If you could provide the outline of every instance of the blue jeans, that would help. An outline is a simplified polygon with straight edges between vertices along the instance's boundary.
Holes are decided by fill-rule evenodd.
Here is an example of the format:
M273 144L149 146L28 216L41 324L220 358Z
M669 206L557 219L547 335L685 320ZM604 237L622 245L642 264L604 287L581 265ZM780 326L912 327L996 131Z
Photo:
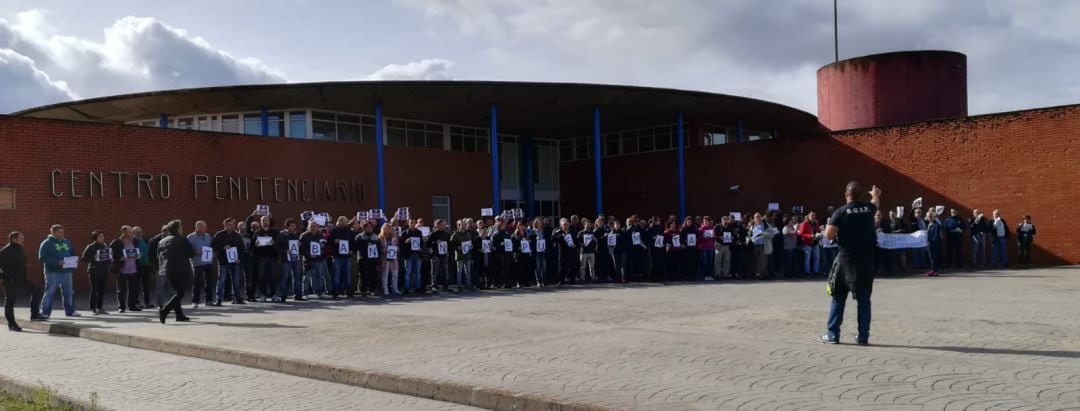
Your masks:
M937 272L940 266L941 258L941 245L940 241L929 241L928 244L930 267L931 271Z
M985 244L986 240L983 233L978 233L971 236L972 244L972 267L984 267L986 262L986 251Z
M534 260L534 275L536 280L538 284L546 284L547 264L547 260L546 253L538 253L536 258Z
M831 303L828 321L827 325L829 338L838 339L839 340L848 291L846 290L834 290L833 299ZM868 341L871 318L871 309L870 294L870 290L854 291L854 297L858 304L857 318L858 326L858 333L857 338L861 341Z
M224 286L227 279L231 281L234 299L236 301L242 300L243 294L240 287L240 267L236 264L220 264L218 270L218 275L216 289L216 303L222 303L224 292Z
M994 238L991 243L991 263L993 266L1004 267L1007 265L1006 242L1006 238L1002 237L1000 238Z
M327 265L321 261L312 264L310 268L306 272L306 281L300 281L301 284L306 283L310 284L311 290L316 294L321 295L325 293L325 277L327 273ZM302 291L296 289L297 295L301 295Z
M268 298L274 295L274 265L276 262L274 257L259 257L257 264L257 269L258 279L257 283L259 292L263 298Z
M821 260L820 247L817 245L804 245L802 247L804 258L804 274L821 273Z
M46 281L44 296L41 307L41 314L48 318L51 314L53 301L58 287L60 288L63 300L63 307L66 315L70 316L76 312L73 300L73 280L72 273L55 272L55 273L45 272Z
M337 256L333 259L334 271L332 278L332 294L336 295L343 294L351 294L351 259L347 256Z
M297 296L301 295L303 288L303 281L301 269L299 261L287 261L281 263L281 269L280 278L278 286L278 296L283 299L289 294L288 285L291 277L293 284L293 295ZM316 265L325 265L318 261Z
M821 247L821 262L825 272L827 273L831 269L838 252L838 247Z
M421 262L418 254L414 252L408 258L405 262L405 289L423 289L421 274Z
M708 249L704 250L700 253L700 271L704 277L713 277L715 268L715 252Z
M927 267L927 250L922 248L916 248L912 249L913 261L913 268L919 269Z

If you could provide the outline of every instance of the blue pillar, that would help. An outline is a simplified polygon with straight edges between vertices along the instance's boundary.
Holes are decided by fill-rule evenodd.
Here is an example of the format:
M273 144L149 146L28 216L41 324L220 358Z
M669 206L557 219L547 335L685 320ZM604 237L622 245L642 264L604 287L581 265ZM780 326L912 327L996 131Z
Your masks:
M384 147L384 131L382 115L382 109L381 102L376 102L375 107L375 115L376 129L375 127L376 151L377 181L377 200L378 208L386 212L385 203L386 199L384 173L384 155L383 151Z
M162 128L168 128L168 124L169 122L167 114L163 113L161 115L160 113L159 123L159 127Z
M743 122L741 119L737 121L737 125L736 142L738 143L742 143L744 139L744 131Z
M269 117L267 108L263 107L260 112L261 130L261 135L265 136L269 135Z
M522 199L525 203L525 215L530 218L535 216L534 197L534 192L535 188L534 184L533 167L533 152L534 148L533 141L531 137L526 136L521 138L521 154L522 174L521 185Z
M677 142L678 184L678 195L679 217L681 219L686 217L686 203L685 180L684 136L683 113L679 112L677 116Z
M600 138L601 134L600 121L600 111L599 106L594 106L593 114L594 136L594 164L595 186L595 211L597 215L603 214L602 193L601 152L601 143Z
M495 103L490 106L490 130L492 173L492 181L493 209L495 216L502 212L500 206L501 200L500 172L498 136L497 125L497 109Z

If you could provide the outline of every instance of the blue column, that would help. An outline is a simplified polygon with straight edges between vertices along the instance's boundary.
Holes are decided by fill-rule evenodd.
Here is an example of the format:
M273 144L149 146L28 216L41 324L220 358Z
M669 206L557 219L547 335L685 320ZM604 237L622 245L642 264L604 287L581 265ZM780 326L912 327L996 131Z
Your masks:
M601 152L601 146L600 137L601 133L600 122L600 111L599 106L594 106L593 116L594 134L594 164L595 186L595 211L597 215L603 214L602 193Z
M376 155L377 177L377 200L378 208L387 212L385 206L386 196L385 192L384 159L384 155L383 151L384 145L384 131L382 115L382 109L381 102L375 102L375 111L376 133L375 137L376 141Z
M263 107L260 112L261 130L261 135L265 136L269 135L269 117L267 108Z
M522 199L525 203L525 215L530 218L535 216L535 210L534 206L535 198L534 194L533 155L534 146L532 137L524 136L521 140L521 154L522 174L521 185Z
M500 206L501 200L500 173L498 136L497 125L497 107L493 103L490 108L490 134L491 150L492 172L492 183L493 209L495 216L502 212Z
M168 128L168 122L169 122L167 114L163 113L161 115L160 113L159 123L159 127L162 128Z
M686 216L685 167L684 148L685 144L684 137L683 112L679 112L677 116L677 148L678 178L678 195L679 215L680 219L687 217Z
M742 143L744 139L744 131L743 122L741 119L737 121L737 125L736 142L738 143Z

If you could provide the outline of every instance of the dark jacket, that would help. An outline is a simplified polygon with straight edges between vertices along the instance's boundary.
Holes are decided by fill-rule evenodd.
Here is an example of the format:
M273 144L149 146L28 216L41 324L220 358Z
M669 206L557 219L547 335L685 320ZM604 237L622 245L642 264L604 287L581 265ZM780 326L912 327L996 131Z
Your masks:
M87 272L94 274L109 274L114 254L110 255L109 259L102 261L98 261L97 256L99 250L110 250L109 246L101 243L93 242L87 246L82 254L81 261L87 263Z
M256 258L277 258L278 254L278 250L275 243L280 232L275 229L271 229L259 228L261 229L253 233L252 240L253 253ZM257 242L258 237L271 237L271 244L267 246L259 246Z
M498 255L508 254L505 248L505 244L506 240L512 240L511 233L505 230L501 230L495 231L491 238L492 242L492 254ZM513 244L510 245L512 250L515 248Z
M378 239L378 235L373 232L370 233L363 231L356 234L354 238L355 251L358 260L377 260L385 255L384 253ZM369 246L374 246L375 253L375 257L369 257Z
M560 255L569 255L575 252L578 244L572 232L564 231L560 228L553 231L551 241L557 244ZM566 236L568 233L571 237L573 244L568 244L566 240Z
M593 254L597 251L597 243L604 240L602 234L598 234L591 230L583 230L578 232L576 240L577 244L579 244L580 253ZM586 237L588 237L589 241L586 245Z
M350 255L354 252L356 245L354 242L356 234L350 226L343 226L341 227L335 227L330 233L328 245L332 247L331 253L336 257L339 256L345 256ZM349 253L345 254L339 254L339 241L348 242L349 244Z
M410 258L414 254L421 254L423 246L422 232L418 229L407 229L409 230L404 230L401 236L400 247L400 257L404 259ZM418 238L421 244L420 243L421 250L413 250L411 244L412 238Z
M965 222L961 217L957 216L949 216L944 220L943 224L943 228L948 236L958 236L962 235L965 226ZM957 228L961 231L956 232Z
M983 217L973 217L968 220L969 233L973 236L987 232L987 219L984 215Z
M27 277L27 260L22 246L14 243L9 243L0 250L0 274L5 281L26 281Z
M109 244L109 248L111 249L113 260L110 268L113 274L120 274L124 264L123 255L124 257L124 243L122 238L116 238ZM137 249L139 249L138 243L139 239L133 236L132 241L132 245ZM143 257L140 253L140 259ZM137 260L136 264L138 264Z
M1023 231L1022 229L1024 225L1023 222L1016 227L1016 231L1017 239L1019 244L1028 245L1033 243L1033 239L1037 232L1034 224L1030 224L1030 231Z
M298 237L298 238L284 230L279 236L279 241L284 241L284 246L287 250L289 240L299 240L300 253L303 257L305 262L309 264L324 261L325 251L315 254L311 254L311 246L312 242L319 243L325 245L325 238L321 232L311 233L309 230ZM282 255L286 255L283 251Z
M244 244L243 237L237 231L222 230L215 233L211 241L211 246L215 254L220 265L225 265L229 264L226 252L226 246L237 248L237 254L238 260L244 249ZM237 264L238 262L232 264Z
M157 271L160 266L158 252L160 245L160 241L167 235L164 233L160 233L151 238L148 244L149 263L153 270Z
M1000 219L1004 227L1004 235L999 237L997 234L997 229L995 228L995 224L994 220L988 220L987 230L992 238L997 239L999 238L1006 239L1010 236L1010 231L1008 223L1004 219Z
M445 230L431 230L429 238L428 236L427 246L431 251L432 256L448 257L452 250L450 246L450 239L451 237L449 231ZM446 254L439 254L438 245L441 242L446 242Z
M195 253L193 248L185 236L169 234L158 243L157 254L159 264L158 275L181 275L192 276L192 268L190 259L195 257Z

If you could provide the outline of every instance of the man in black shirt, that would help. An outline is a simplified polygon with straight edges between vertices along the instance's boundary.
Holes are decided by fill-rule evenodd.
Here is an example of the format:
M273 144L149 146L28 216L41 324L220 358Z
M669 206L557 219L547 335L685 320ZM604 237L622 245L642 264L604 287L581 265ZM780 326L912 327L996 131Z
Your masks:
M858 333L855 340L858 345L868 345L871 314L870 297L872 290L876 236L874 217L880 204L881 190L874 185L871 190L871 201L867 203L861 201L862 190L858 183L852 181L847 184L845 192L846 204L835 211L825 232L825 237L830 240L835 240L839 248L836 266L830 276L828 292L833 296L827 325L828 331L819 338L824 343L838 344L847 294L852 291L858 304Z
M181 234L180 228L182 224L180 220L174 220L167 224L168 235L159 242L157 252L159 264L158 275L167 279L173 291L172 297L159 311L160 322L164 324L169 313L175 311L176 321L185 322L190 320L182 311L181 304L185 290L190 288L193 275L190 259L195 257L194 249L188 239Z
M31 293L31 321L42 321L46 319L40 315L39 310L42 297L42 288L27 280L27 266L25 252L23 248L25 237L21 232L15 231L8 236L9 243L0 250L0 273L4 282L5 298L5 318L8 323L9 330L18 332L22 330L14 318L14 309L17 291L27 292Z

